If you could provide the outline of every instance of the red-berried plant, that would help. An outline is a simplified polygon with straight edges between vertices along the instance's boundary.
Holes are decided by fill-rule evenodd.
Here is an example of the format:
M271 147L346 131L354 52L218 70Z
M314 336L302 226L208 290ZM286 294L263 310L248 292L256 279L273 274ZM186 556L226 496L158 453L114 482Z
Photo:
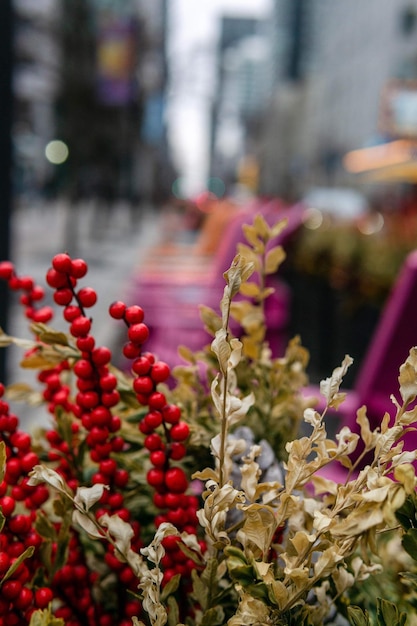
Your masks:
M413 348L399 375L401 402L396 401L396 415L392 422L381 415L381 425L372 432L364 408L358 415L359 435L344 426L333 441L327 437L324 417L344 399L339 387L351 360L348 356L321 385L328 404L320 415L302 393L308 356L297 337L291 340L284 355L273 359L266 340L264 303L271 291L266 279L277 270L284 257L280 247L267 247L286 224L269 225L259 215L244 229L247 242L225 274L225 287L219 313L202 307L202 318L214 341L196 354L180 346L185 365L173 369L145 347L150 333L140 303L114 302L107 306L111 323L124 325L125 341L119 350L130 372L115 367L111 350L96 343L91 309L99 302L95 289L79 283L89 274L86 262L64 253L55 254L45 280L52 292L53 308L42 304L45 291L28 276L20 276L10 261L0 262L0 276L19 297L33 338L23 340L0 334L1 347L15 343L24 348L23 366L37 371L37 389L21 384L0 385L0 626L228 626L352 624L404 626L406 617L416 615L417 556L415 530L417 516L416 479L413 464L417 453L403 451L402 439L417 418L413 402L417 394L417 348ZM18 416L11 411L9 398L43 405L49 415L50 427L28 433L20 428ZM337 462L348 469L345 482L339 484L320 475L322 468ZM360 436L372 462L364 469L356 467L353 454ZM69 332L55 331L49 324L56 310L60 310ZM229 320L232 315L242 328L242 339L232 335ZM260 280L247 283L254 271ZM374 573L382 569L382 584ZM380 598L388 588L391 598Z

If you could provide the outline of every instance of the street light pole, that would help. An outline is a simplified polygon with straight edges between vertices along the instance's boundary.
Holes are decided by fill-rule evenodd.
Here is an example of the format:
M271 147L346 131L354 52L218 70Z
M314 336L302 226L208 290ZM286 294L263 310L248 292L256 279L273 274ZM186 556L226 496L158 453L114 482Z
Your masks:
M12 32L12 0L0 0L0 83L1 87L0 108L0 261L10 258L10 221L12 206L12 141L11 137L12 115L12 59L13 55ZM6 283L0 281L0 327L7 330L7 322L9 301ZM6 382L6 349L1 349L0 354L0 381Z

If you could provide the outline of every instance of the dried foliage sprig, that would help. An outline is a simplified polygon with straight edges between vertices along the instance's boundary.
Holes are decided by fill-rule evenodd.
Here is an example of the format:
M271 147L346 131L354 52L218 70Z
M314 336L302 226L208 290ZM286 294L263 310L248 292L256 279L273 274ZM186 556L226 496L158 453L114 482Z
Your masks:
M412 626L417 623L417 547L416 451L404 450L404 439L417 420L417 348L413 348L399 372L399 399L392 398L396 417L381 416L380 426L372 430L364 406L357 413L357 432L345 426L331 439L326 430L327 415L343 403L342 381L352 361L348 355L320 387L327 406L320 414L302 392L308 355L295 337L282 357L273 359L266 338L264 303L271 293L270 281L286 254L274 241L286 222L271 226L259 215L244 230L247 241L226 273L220 314L203 308L202 319L214 338L209 347L196 354L180 349L188 364L174 370L177 383L172 389L164 383L170 368L142 349L148 333L140 306L111 305L112 317L126 321L129 341L124 347L125 357L132 359L133 378L110 365L109 350L95 346L85 308L94 304L97 296L88 288L77 288L77 281L87 273L84 262L58 254L47 278L70 326L69 336L46 326L52 311L36 308L40 291L26 278L18 278L10 264L0 265L0 273L15 289L22 289L34 338L31 342L1 335L1 345L17 344L26 351L22 365L38 370L43 392L16 384L7 392L16 399L46 403L53 422L51 429L34 438L21 432L0 388L0 626L5 614L17 626L114 626L242 626L314 626L348 624L356 626ZM341 482L330 476L335 465L346 470ZM73 577L85 583L76 596ZM232 332L232 318L240 325L239 337ZM6 562L6 548L14 557Z

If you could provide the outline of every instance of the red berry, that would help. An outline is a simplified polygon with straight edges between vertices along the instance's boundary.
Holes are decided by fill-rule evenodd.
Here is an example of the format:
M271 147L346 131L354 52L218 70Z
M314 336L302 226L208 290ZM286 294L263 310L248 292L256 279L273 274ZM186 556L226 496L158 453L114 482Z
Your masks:
M74 368L74 372L79 378L88 379L92 377L94 373L94 368L90 361L85 359L81 359L75 363Z
M41 587L35 591L35 603L38 608L43 609L47 607L53 598L53 594L52 590L48 587Z
M138 427L140 432L145 435L148 435L153 432L154 429L148 425L144 419L139 423L139 425Z
M8 280L13 276L14 272L14 266L11 262L7 261L2 261L0 264L0 278L4 280Z
M141 350L140 346L136 344L131 342L127 342L123 347L122 351L124 356L128 359L133 359L139 356L141 352Z
M165 495L160 493L156 492L153 497L153 501L155 506L158 508L162 509L166 508L165 501Z
M85 287L80 289L76 295L78 300L82 306L87 308L95 305L97 301L97 294L95 290L89 287Z
M35 301L39 301L43 299L45 295L45 293L44 289L40 286L35 285L32 289L29 295L32 300Z
M148 403L150 408L150 409L154 409L161 410L166 404L166 398L164 394L159 392L153 392L149 397Z
M169 424L175 424L179 422L181 415L181 411L179 407L173 404L169 404L163 407L162 413L164 421Z
M112 355L111 350L104 346L102 346L93 350L92 359L96 366L100 367L109 363L111 359Z
M181 540L181 538L177 535L167 535L162 541L162 545L165 549L166 550L170 552L178 549L178 544Z
M66 321L70 323L75 319L81 315L81 310L78 306L74 305L67 305L63 312L63 316ZM54 297L55 299L55 294Z
M82 278L86 275L88 270L88 266L87 264L83 259L79 258L80 259L73 259L71 263L71 268L70 272L71 276L72 276L77 279Z
M112 318L117 319L123 319L125 313L126 307L125 303L121 301L115 301L110 305L109 309L109 313Z
M18 514L10 518L8 523L11 531L16 534L24 534L28 533L32 526L32 522L30 516L21 514Z
M166 380L170 374L170 367L165 362L159 361L152 365L151 374L152 379L156 382L162 382Z
M109 426L111 433L114 433L121 429L121 418L117 415L112 415L111 420L111 422Z
M26 291L30 291L32 290L34 286L34 282L32 277L28 276L23 276L19 277L21 289L22 289Z
M115 375L111 373L108 373L103 376L101 376L99 382L100 388L104 390L105 391L111 391L117 387L117 379Z
M21 289L21 285L20 280L17 276L13 275L9 280L9 288L13 290L17 290Z
M71 334L75 337L80 337L88 335L91 329L91 320L84 316L80 316L75 319L72 323L70 327Z
M150 451L158 450L163 448L164 447L161 436L156 433L150 433L145 439L144 444L146 448Z
M53 296L55 303L61 306L66 306L70 304L72 300L73 296L73 294L70 288L66 287L61 287L63 288L60 288L55 291Z
M123 437L119 436L115 436L111 441L112 449L113 452L119 452L123 450L125 446L125 441Z
M174 493L181 493L185 492L188 486L188 480L182 468L176 467L168 469L165 475L165 484L168 490L172 491Z
M109 433L108 429L104 427L99 427L99 425L91 426L91 429L87 437L87 442L89 446L94 446L97 444L103 444L107 440ZM97 407L89 416L91 417L95 411L102 407Z
M124 316L127 323L131 324L135 324L143 322L144 318L144 311L140 306L136 305L132 305L126 308Z
M181 506L182 498L182 494L168 492L165 496L165 506L171 509L175 509Z
M188 438L190 431L188 424L184 422L179 422L173 425L170 430L170 435L172 440L181 442L186 440Z
M12 600L16 599L19 595L22 589L22 585L20 581L16 579L17 580L12 580L8 579L2 586L1 590L2 596L8 600Z
M186 515L185 511L181 508L176 508L178 509L172 509L168 511L167 515L168 519L173 525L178 526L183 525L186 520Z
M129 474L127 470L121 469L117 469L114 475L113 479L114 485L120 488L122 488L126 486L129 480Z
M133 362L132 367L133 372L138 375L141 376L148 374L151 368L151 363L148 358L144 356L140 356Z
M119 493L114 493L109 496L108 499L108 505L113 509L119 509L123 506L124 498L122 494L118 492Z
M30 472L33 468L35 465L39 463L39 458L37 454L35 452L31 451L24 455L21 459L21 464L22 470L26 473Z
M11 562L10 558L6 552L0 552L0 576L2 577L9 567Z
M150 394L154 388L154 384L151 378L147 376L143 376L135 379L134 378L133 387L136 393L141 394Z
M33 312L32 317L33 321L39 323L45 323L49 322L52 318L54 313L53 312L52 308L48 306L45 306Z
M68 286L68 278L66 274L58 271L54 268L50 268L47 272L46 277L47 284L51 287L56 289Z
M10 441L13 446L20 451L28 450L31 445L31 438L29 434L25 432L21 431L16 431L10 436Z
M30 499L31 503L33 506L33 508L37 508L46 501L49 497L49 492L47 488L40 485L38 485L33 493L31 494ZM27 507L30 508L32 507Z
M155 363L155 356L150 352L145 352L144 351L143 356L147 358L151 364Z
M150 460L151 462L155 467L162 468L165 466L166 460L166 455L164 451L162 450L156 450L150 453Z
M104 474L106 475L110 475L110 476L114 475L117 469L117 464L115 460L113 459L105 459L100 462L99 467L99 471Z
M98 405L100 400L97 392L93 391L87 391L85 392L81 392L77 394L76 399L78 404L85 409L92 409Z
M6 470L8 474L15 476L19 476L21 473L21 466L20 462L18 458L14 457L9 459L6 464Z
M110 408L118 404L119 400L120 400L120 396L119 392L115 389L111 390L113 391L107 392L103 392L101 396L101 401L103 405Z
M32 604L33 600L33 594L32 590L27 587L23 587L14 603L15 607L21 611L25 611Z
M55 255L52 260L52 266L56 271L68 274L71 272L72 262L70 256L66 253L61 253Z
M131 342L138 344L142 344L148 339L149 335L149 330L145 323L136 323L131 325L128 330L128 337Z
M145 419L146 423L151 429L155 429L159 427L162 423L162 415L160 411L152 411L147 414L144 419Z
M173 460L180 460L185 456L186 452L186 448L184 444L179 442L175 442L171 444L170 449L170 458Z
M95 340L93 336L89 335L88 335L84 337L78 337L76 342L78 349L82 351L83 352L92 352L94 348L95 344Z
M147 481L150 486L157 487L164 485L165 479L165 474L163 470L161 469L155 468L151 468L147 473Z

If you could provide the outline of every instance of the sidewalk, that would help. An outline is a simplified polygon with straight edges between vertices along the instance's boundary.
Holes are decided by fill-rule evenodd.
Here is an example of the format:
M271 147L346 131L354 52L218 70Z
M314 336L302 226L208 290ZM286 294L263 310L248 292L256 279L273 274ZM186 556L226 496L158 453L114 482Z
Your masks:
M161 215L149 209L141 215L137 214L134 224L127 206L120 204L108 215L108 224L100 225L92 205L87 204L79 207L77 212L69 214L67 205L62 201L52 203L43 203L38 205L17 207L12 218L12 259L19 274L32 276L39 285L46 287L45 275L53 256L59 252L66 251L74 257L81 257L88 263L89 269L87 276L80 281L80 286L92 286L98 294L98 302L91 311L93 322L93 331L97 344L112 348L117 339L118 325L110 320L107 307L114 300L124 298L131 273L139 267L149 248L159 242L161 229ZM24 338L31 338L27 321L16 298L12 294L9 318L9 334ZM34 382L33 372L23 370L19 366L21 351L14 347L9 347L7 360L8 382ZM32 407L28 412L24 404L13 404L13 410L20 416L22 428L31 427L35 414ZM67 331L66 325L58 309L56 317L51 324L54 328ZM52 302L52 291L46 286L48 304ZM35 418L37 423L49 417L42 415Z

